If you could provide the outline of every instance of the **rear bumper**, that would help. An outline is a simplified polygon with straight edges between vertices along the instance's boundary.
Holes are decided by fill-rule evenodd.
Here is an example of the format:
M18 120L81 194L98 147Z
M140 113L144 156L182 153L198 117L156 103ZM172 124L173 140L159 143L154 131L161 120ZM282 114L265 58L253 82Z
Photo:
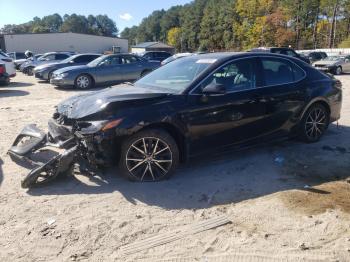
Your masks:
M5 84L9 83L10 78L9 78L8 74L2 74L4 75L0 75L0 82L1 84Z

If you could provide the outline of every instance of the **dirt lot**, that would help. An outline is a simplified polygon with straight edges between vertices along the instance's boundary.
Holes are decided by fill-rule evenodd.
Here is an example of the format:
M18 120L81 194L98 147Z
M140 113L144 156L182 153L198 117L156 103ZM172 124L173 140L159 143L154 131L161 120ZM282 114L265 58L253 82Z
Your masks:
M102 176L91 177L78 174L74 177L59 180L45 187L29 191L21 189L20 180L27 171L11 162L6 153L15 137L24 125L35 122L43 129L53 112L55 104L78 92L57 90L45 83L37 83L33 78L19 74L10 86L0 88L0 261L156 261L350 261L350 182L345 181L350 174L350 76L340 76L344 89L344 101L340 126L332 125L323 140L317 144L307 145L293 140L244 151L210 155L203 159L195 159L189 164L181 167L172 179L160 183L142 184L128 182L119 176L113 168ZM233 223L196 234L186 235L180 239L163 245L126 255L121 247L149 237L178 231L202 221L217 217L225 214Z

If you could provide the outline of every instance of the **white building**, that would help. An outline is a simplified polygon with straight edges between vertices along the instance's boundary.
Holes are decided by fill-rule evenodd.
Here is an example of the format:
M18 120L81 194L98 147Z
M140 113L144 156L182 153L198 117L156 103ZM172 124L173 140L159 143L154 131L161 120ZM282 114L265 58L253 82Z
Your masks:
M85 34L73 33L42 33L34 34L29 33L27 34L10 34L0 35L0 49L6 52L22 52L29 50L35 53L43 53L53 51L71 51L79 53L93 52L98 53L102 53L106 51L112 51L113 47L121 52L128 52L128 41L129 40L115 37L108 37Z

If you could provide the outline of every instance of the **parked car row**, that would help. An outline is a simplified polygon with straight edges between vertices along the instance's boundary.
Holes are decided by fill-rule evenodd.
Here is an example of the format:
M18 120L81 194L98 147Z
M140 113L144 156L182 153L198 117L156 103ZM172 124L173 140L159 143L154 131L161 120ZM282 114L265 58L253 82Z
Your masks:
M133 54L114 54L104 55L93 53L79 54L75 54L68 52L50 52L44 54L37 58L33 55L19 66L20 71L28 75L34 75L36 79L47 81L56 86L63 87L72 87L82 89L92 88L96 86L106 86L128 81L134 81L147 74L160 66L160 60L146 59L141 56ZM156 54L152 53L152 57L156 59ZM153 52L156 53L162 53L165 58L164 52Z

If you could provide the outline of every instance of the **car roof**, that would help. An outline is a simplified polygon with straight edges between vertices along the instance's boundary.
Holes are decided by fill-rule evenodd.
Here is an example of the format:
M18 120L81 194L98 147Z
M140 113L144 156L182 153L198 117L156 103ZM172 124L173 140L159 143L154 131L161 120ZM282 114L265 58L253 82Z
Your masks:
M220 61L225 60L229 60L234 58L245 57L257 57L255 56L262 57L272 57L288 59L295 61L299 61L299 59L294 58L290 56L285 55L266 52L257 52L253 51L251 52L227 52L209 53L196 55L196 58L201 59L215 59Z

